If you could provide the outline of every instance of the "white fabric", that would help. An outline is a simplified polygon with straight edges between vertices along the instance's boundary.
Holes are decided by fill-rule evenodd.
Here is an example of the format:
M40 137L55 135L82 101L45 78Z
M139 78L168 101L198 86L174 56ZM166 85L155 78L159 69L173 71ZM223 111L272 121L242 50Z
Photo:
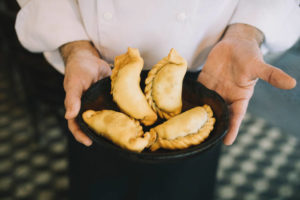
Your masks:
M148 69L162 58L167 55L171 48L175 48L188 62L189 70L198 70L203 65L210 50L221 37L227 25L235 23L243 23L253 25L262 31L266 37L264 48L269 51L283 51L292 46L299 37L300 33L300 9L296 0L177 0L154 0L148 1L142 0L36 0L18 0L22 8L17 16L16 29L18 37L23 46L33 52L43 52L48 61L60 72L64 73L64 65L58 50L61 45L75 40L91 40L103 58L109 63L113 63L114 57L125 52L129 46L139 49L145 62L145 68Z
M292 46L299 37L300 33L300 8L296 0L251 0L251 4L249 0L240 0L236 10L230 24L237 23L243 23L248 24L254 26L259 29L263 32L265 36L265 40L264 47L274 52L282 51Z
M17 0L18 4L22 7L24 7L26 3L27 3L31 0Z

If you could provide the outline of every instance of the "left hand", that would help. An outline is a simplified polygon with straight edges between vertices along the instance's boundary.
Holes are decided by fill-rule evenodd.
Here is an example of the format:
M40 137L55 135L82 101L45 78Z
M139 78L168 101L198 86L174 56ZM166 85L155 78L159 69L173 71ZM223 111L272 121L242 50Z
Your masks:
M109 66L105 61L100 58L98 53L95 47L88 41L75 41L66 44L60 48L66 66L65 70L64 87L66 93L65 102L66 113L65 116L68 122L68 126L75 139L79 142L89 147L92 143L92 140L86 135L82 132L80 128L75 119L79 112L81 104L81 97L84 92L94 83L99 80L111 74L111 70Z
M263 37L257 34L261 34L257 29L251 26L243 24L234 24L229 27L224 37L211 51L204 66L202 71L197 79L208 88L215 91L224 98L229 106L230 112L230 118L229 129L224 141L224 145L231 145L234 141L236 137L243 118L246 112L249 101L253 93L255 84L259 78L280 89L290 89L294 88L296 84L296 80L291 77L281 70L264 62L262 54L259 48L259 44Z

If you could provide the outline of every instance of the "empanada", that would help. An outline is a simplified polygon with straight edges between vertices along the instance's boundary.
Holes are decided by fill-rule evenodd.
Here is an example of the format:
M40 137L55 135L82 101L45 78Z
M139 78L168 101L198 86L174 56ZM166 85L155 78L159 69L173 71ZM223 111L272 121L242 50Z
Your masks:
M145 148L152 144L155 139L156 139L156 135L152 133L148 133L144 134L143 130L138 120L133 119L122 113L111 110L105 110L99 111L87 110L82 114L83 120L87 123L89 127L93 129L96 133L101 135L110 140L114 143L125 149L137 152L141 152Z
M176 50L172 48L168 56L164 58L155 65L153 67L149 72L145 82L145 94L148 102L151 106L153 110L157 112L161 118L167 119L180 113L182 108L182 87L183 79L187 69L187 63L185 59L180 56Z
M150 134L152 135L157 134L157 139L155 143L151 146L151 150L154 151L160 148L171 149L182 149L187 148L192 145L196 145L199 144L207 138L212 130L215 122L215 118L213 118L213 113L209 105L204 105L203 107L199 106L191 109L172 118L162 124L159 125L154 128L150 129Z
M144 124L148 126L153 124L157 120L157 116L155 112L151 108L147 101L145 96L142 91L140 87L140 74L142 70L144 62L139 53L138 49L132 48L128 48L128 53L115 57L114 69L113 67L111 78L111 92L113 96L113 99L117 104L121 110L130 116L140 121Z

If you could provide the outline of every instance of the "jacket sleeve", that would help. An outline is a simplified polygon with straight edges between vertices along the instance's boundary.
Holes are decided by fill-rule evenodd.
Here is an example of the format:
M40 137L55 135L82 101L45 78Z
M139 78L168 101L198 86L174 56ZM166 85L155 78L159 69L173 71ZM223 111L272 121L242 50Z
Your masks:
M300 8L296 0L240 0L229 24L242 23L251 25L257 28L262 31L265 37L265 40L262 46L263 53L270 52L281 52L289 48L299 39L300 31Z
M82 22L77 3L73 0L18 0L19 5L21 6L21 10L18 12L15 25L16 32L19 40L25 48L32 52L43 52L46 58L56 69L62 73L64 73L64 64L61 56L59 52L59 48L60 46L69 42L81 40L90 40L86 33Z

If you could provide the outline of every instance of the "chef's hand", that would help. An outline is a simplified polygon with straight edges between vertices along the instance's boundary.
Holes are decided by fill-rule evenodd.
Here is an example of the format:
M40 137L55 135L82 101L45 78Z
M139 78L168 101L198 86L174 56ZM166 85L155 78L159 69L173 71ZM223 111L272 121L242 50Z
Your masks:
M229 129L224 141L224 145L231 145L234 141L237 135L241 123L247 109L248 103L253 93L255 84L259 78L280 89L290 89L294 88L297 81L279 69L264 62L259 46L263 39L263 36L261 32L252 26L243 24L234 24L229 26L222 40L213 48L209 54L203 69L198 78L198 80L208 88L214 90L222 96L229 106L230 112L230 118Z
M68 122L68 126L73 135L77 141L89 147L92 143L92 140L86 135L81 131L75 119L79 112L81 104L81 99L82 93L88 89L91 85L93 83L100 79L104 78L111 74L111 70L108 64L104 60L100 59L99 55L97 51L89 41L77 41L66 44L60 48L61 53L65 63L66 69L65 67L64 88L66 93L65 102L65 106L66 110L65 117Z

